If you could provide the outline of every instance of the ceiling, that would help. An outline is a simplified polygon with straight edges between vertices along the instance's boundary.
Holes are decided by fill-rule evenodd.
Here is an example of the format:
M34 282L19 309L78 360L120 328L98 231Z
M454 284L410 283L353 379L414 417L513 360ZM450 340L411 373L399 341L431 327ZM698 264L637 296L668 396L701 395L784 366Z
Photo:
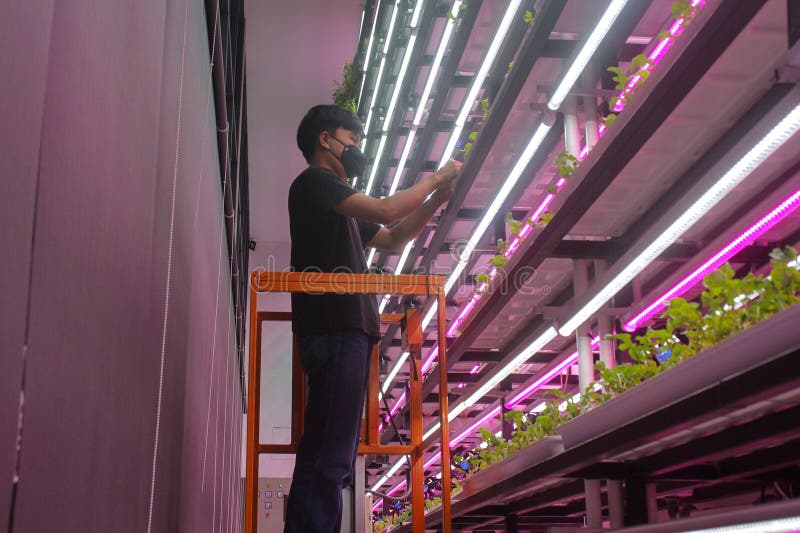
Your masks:
M258 243L290 243L287 204L288 190L292 180L306 165L295 139L297 126L307 110L317 104L330 103L336 80L342 80L342 64L355 56L364 1L334 2L323 0L301 0L293 2L271 2L247 0L245 4L247 27L246 38L248 135L249 139L250 238Z

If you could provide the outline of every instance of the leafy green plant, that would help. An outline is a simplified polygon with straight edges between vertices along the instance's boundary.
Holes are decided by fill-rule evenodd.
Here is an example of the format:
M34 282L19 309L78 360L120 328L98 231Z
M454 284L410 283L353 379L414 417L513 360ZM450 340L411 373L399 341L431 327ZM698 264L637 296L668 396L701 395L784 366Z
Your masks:
M348 59L343 66L343 82L335 81L336 87L333 93L332 97L334 104L356 113L358 104L358 97L360 82L360 71L356 65Z
M610 369L601 362L595 364L599 379L584 390L578 399L557 389L549 392L555 398L545 402L537 416L532 419L520 411L509 411L504 417L513 424L514 430L508 440L498 437L486 429L479 430L484 448L468 453L469 473L473 474L501 460L548 435L553 435L558 426L599 405L749 327L800 301L800 272L797 267L797 251L789 247L782 250L776 249L771 254L771 272L765 276L749 274L738 279L729 264L724 265L704 278L700 302L690 302L682 298L673 298L664 312L665 326L659 329L649 328L639 336L623 333L608 336L617 340L621 351L627 352L632 362L619 364Z
M474 141L476 141L478 137L480 129L484 126L486 118L488 117L490 108L490 101L487 99L482 99L480 103L483 119L476 123L477 128L469 133L467 140L463 148L456 151L462 154L464 158L468 157L473 145Z
M671 13L674 18L683 20L685 22L690 22L695 16L696 12L696 8L693 8L688 0L680 0L673 3L671 7Z
M523 19L525 23L532 27L534 24L535 20L535 16L533 12L529 10L526 10Z
M520 233L523 225L536 226L546 226L553 217L553 213L546 211L541 214L538 219L527 218L524 222L516 220L511 212L506 213L505 220L509 230L509 240L513 239L524 240L524 238ZM557 156L554 162L558 169L558 173L561 178L567 179L573 175L580 162L578 158L563 150ZM507 249L508 241L499 238L496 255L488 262L498 270L504 269L510 260L504 255ZM491 277L487 274L476 275L476 284L475 293L480 294L487 292L492 281ZM555 195L559 190L556 185L551 185L547 187L548 193ZM478 288L485 283L486 287Z
M633 58L627 70L617 67L608 67L608 71L614 74L613 79L616 83L615 89L621 91L620 95L609 99L609 108L613 110L619 102L626 105L629 99L649 77L654 64L647 56L640 54ZM692 6L688 0L678 0L671 5L671 15L676 19L681 21L683 29L694 19L697 13L697 8ZM676 38L667 29L658 33L655 40L660 41L667 38ZM610 127L618 117L615 113L611 113L603 118L606 127ZM635 83L629 83L637 76Z
M562 151L557 156L554 162L558 169L558 175L561 177L566 179L572 176L578 167L580 162L574 155L570 154L566 151Z
M518 221L514 218L512 213L508 212L505 217L505 222L512 234L517 234L520 232L522 225L522 221Z
M616 120L617 118L617 114L613 113L611 113L603 117L603 121L607 128L611 126Z
M459 15L466 9L468 4L465 0L459 7L459 10L457 14L453 14L449 9L446 12L446 17L452 21L454 22L457 21Z
M609 101L609 108L614 109L618 103L627 104L630 97L649 77L654 64L645 54L640 54L632 58L627 71L617 67L610 67L606 69L614 74L612 80L616 82L615 89L621 91L619 96L612 97Z

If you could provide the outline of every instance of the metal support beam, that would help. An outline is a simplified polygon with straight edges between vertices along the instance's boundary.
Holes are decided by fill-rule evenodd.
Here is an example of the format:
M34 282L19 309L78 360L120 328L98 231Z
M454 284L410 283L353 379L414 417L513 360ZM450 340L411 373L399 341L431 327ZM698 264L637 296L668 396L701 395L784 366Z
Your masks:
M371 510L366 509L366 496L365 455L359 455L356 459L354 488L353 492L354 502L354 532L367 531L368 527L371 527L371 523L367 521L367 516L371 514Z
M626 479L625 484L626 506L625 511L625 525L627 526L644 524L648 522L648 516L647 493L645 479L638 477L633 477Z
M609 519L611 528L620 528L624 526L624 509L623 488L621 480L611 479L607 481L607 489L609 513Z
M584 480L585 490L586 523L589 528L602 528L602 511L601 488L601 481L594 479Z
M515 514L509 514L504 516L505 533L518 533L518 516Z
M590 340L588 334L588 324L583 324L576 329L576 342L578 350L579 378L579 389L582 393L594 379L594 363ZM600 480L596 479L585 479L584 483L585 489L585 502L587 522L588 527L597 528L602 527L602 508ZM585 260L573 261L574 294L579 295L588 290L588 270L589 262ZM569 131L568 133L568 147L569 145Z
M645 485L647 504L647 513L648 523L654 523L658 522L658 511L657 496L656 485L653 481Z

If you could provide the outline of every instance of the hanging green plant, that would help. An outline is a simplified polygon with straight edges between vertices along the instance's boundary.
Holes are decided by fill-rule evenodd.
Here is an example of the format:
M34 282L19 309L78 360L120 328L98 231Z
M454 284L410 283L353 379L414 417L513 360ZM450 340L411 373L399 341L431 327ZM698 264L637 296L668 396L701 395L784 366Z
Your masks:
M360 70L352 61L347 60L342 68L343 74L343 78L342 82L335 81L336 87L333 93L332 97L334 104L349 110L353 112L357 112L358 100L358 96L360 85Z

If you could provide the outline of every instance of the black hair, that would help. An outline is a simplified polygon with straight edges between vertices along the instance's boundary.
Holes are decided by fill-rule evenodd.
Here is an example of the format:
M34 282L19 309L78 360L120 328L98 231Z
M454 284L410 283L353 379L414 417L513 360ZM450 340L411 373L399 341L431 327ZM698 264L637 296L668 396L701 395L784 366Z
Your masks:
M354 132L361 137L363 130L361 121L355 113L336 105L318 105L311 108L302 119L297 130L297 144L307 162L311 160L321 132L326 131L333 135L336 129L341 128Z

